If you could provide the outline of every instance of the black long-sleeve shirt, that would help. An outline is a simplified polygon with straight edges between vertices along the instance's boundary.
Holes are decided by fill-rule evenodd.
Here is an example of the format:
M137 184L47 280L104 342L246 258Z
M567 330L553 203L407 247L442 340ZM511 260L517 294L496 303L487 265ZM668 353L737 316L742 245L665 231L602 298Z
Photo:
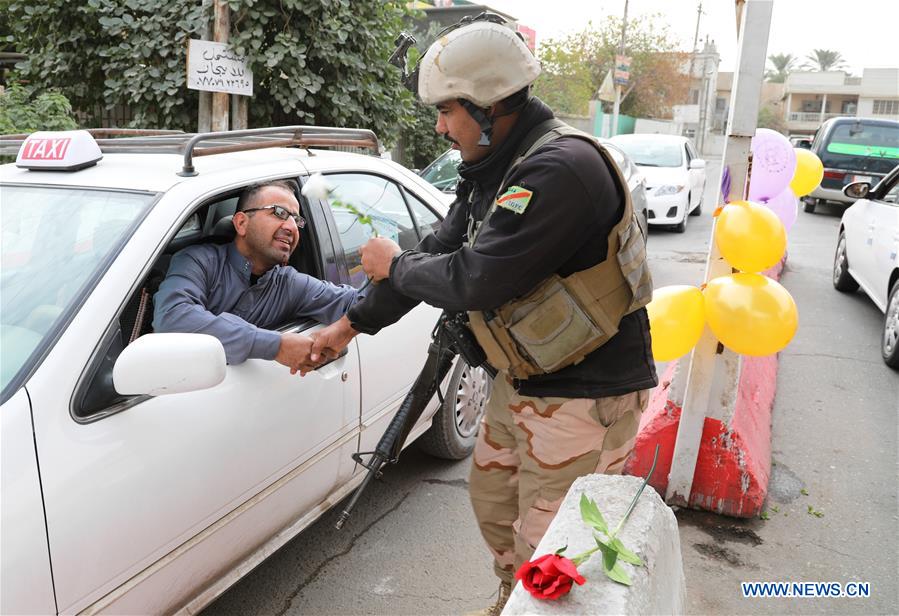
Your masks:
M374 285L367 298L350 309L348 316L356 329L370 334L398 319L420 301L451 311L494 309L528 292L555 272L564 277L605 260L608 234L624 213L624 196L596 148L579 138L563 137L541 147L514 171L501 188L517 185L534 193L522 214L498 207L481 229L474 246L466 245L469 215L480 222L498 194L503 177L528 130L552 116L552 111L535 98L525 107L507 139L483 161L459 167L462 180L454 203L437 232L423 240L416 249L403 252L392 261L388 284ZM643 308L623 318L617 334L580 363L546 375L539 375L515 382L520 393L533 396L596 397L619 395L658 384L651 352L648 318Z

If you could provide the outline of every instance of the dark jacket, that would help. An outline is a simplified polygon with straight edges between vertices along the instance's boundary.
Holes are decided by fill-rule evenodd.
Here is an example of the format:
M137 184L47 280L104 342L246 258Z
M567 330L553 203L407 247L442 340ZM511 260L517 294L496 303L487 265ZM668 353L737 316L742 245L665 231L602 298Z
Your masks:
M490 310L526 293L553 273L565 276L590 267L606 259L607 236L624 211L624 197L596 149L579 138L564 137L544 145L521 164L501 187L520 186L534 193L522 214L498 207L479 234L474 248L466 246L469 213L480 222L500 190L500 183L528 130L552 116L552 111L537 99L531 98L506 140L487 158L473 165L461 164L457 198L437 233L422 240L417 249L403 252L393 260L388 281L373 286L367 298L356 304L347 314L356 330L371 333L397 320L420 301L451 311ZM546 397L593 398L624 394L658 384L651 349L648 318L644 308L622 318L618 334L579 363L552 373L514 382L521 395Z

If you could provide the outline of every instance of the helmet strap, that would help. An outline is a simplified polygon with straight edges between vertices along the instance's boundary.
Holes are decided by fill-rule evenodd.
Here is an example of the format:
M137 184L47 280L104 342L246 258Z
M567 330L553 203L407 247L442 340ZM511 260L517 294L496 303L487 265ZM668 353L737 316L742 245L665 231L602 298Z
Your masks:
M493 123L492 119L488 117L484 110L473 103L465 99L458 99L459 102L472 118L479 124L481 131L480 138L478 144L480 146L490 146L493 129Z

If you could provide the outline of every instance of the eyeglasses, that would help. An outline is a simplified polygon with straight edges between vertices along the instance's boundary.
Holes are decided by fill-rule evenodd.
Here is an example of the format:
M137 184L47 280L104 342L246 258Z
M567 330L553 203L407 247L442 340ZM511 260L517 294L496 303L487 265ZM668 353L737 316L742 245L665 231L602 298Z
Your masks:
M273 215L282 221L286 221L292 218L294 221L298 229L303 229L306 224L306 220L301 215L292 213L292 212L281 205L269 205L265 206L241 210L247 214L253 212L264 210L271 210Z

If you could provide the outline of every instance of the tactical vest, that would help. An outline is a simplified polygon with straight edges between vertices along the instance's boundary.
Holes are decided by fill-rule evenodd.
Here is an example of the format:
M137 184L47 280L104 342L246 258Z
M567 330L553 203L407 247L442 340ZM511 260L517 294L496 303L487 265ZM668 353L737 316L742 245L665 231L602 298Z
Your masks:
M624 214L608 235L607 259L596 265L565 277L554 274L524 296L513 300L494 310L469 312L469 325L492 366L518 379L553 372L578 363L616 334L622 317L648 304L652 295L652 283L646 258L645 239L636 217L627 184L614 160L595 138L556 119L551 119L540 124L529 132L500 185L492 205L478 226L469 215L469 245L474 246L480 231L497 207L496 201L510 176L521 163L542 146L563 136L572 136L585 140L597 149L625 197Z

